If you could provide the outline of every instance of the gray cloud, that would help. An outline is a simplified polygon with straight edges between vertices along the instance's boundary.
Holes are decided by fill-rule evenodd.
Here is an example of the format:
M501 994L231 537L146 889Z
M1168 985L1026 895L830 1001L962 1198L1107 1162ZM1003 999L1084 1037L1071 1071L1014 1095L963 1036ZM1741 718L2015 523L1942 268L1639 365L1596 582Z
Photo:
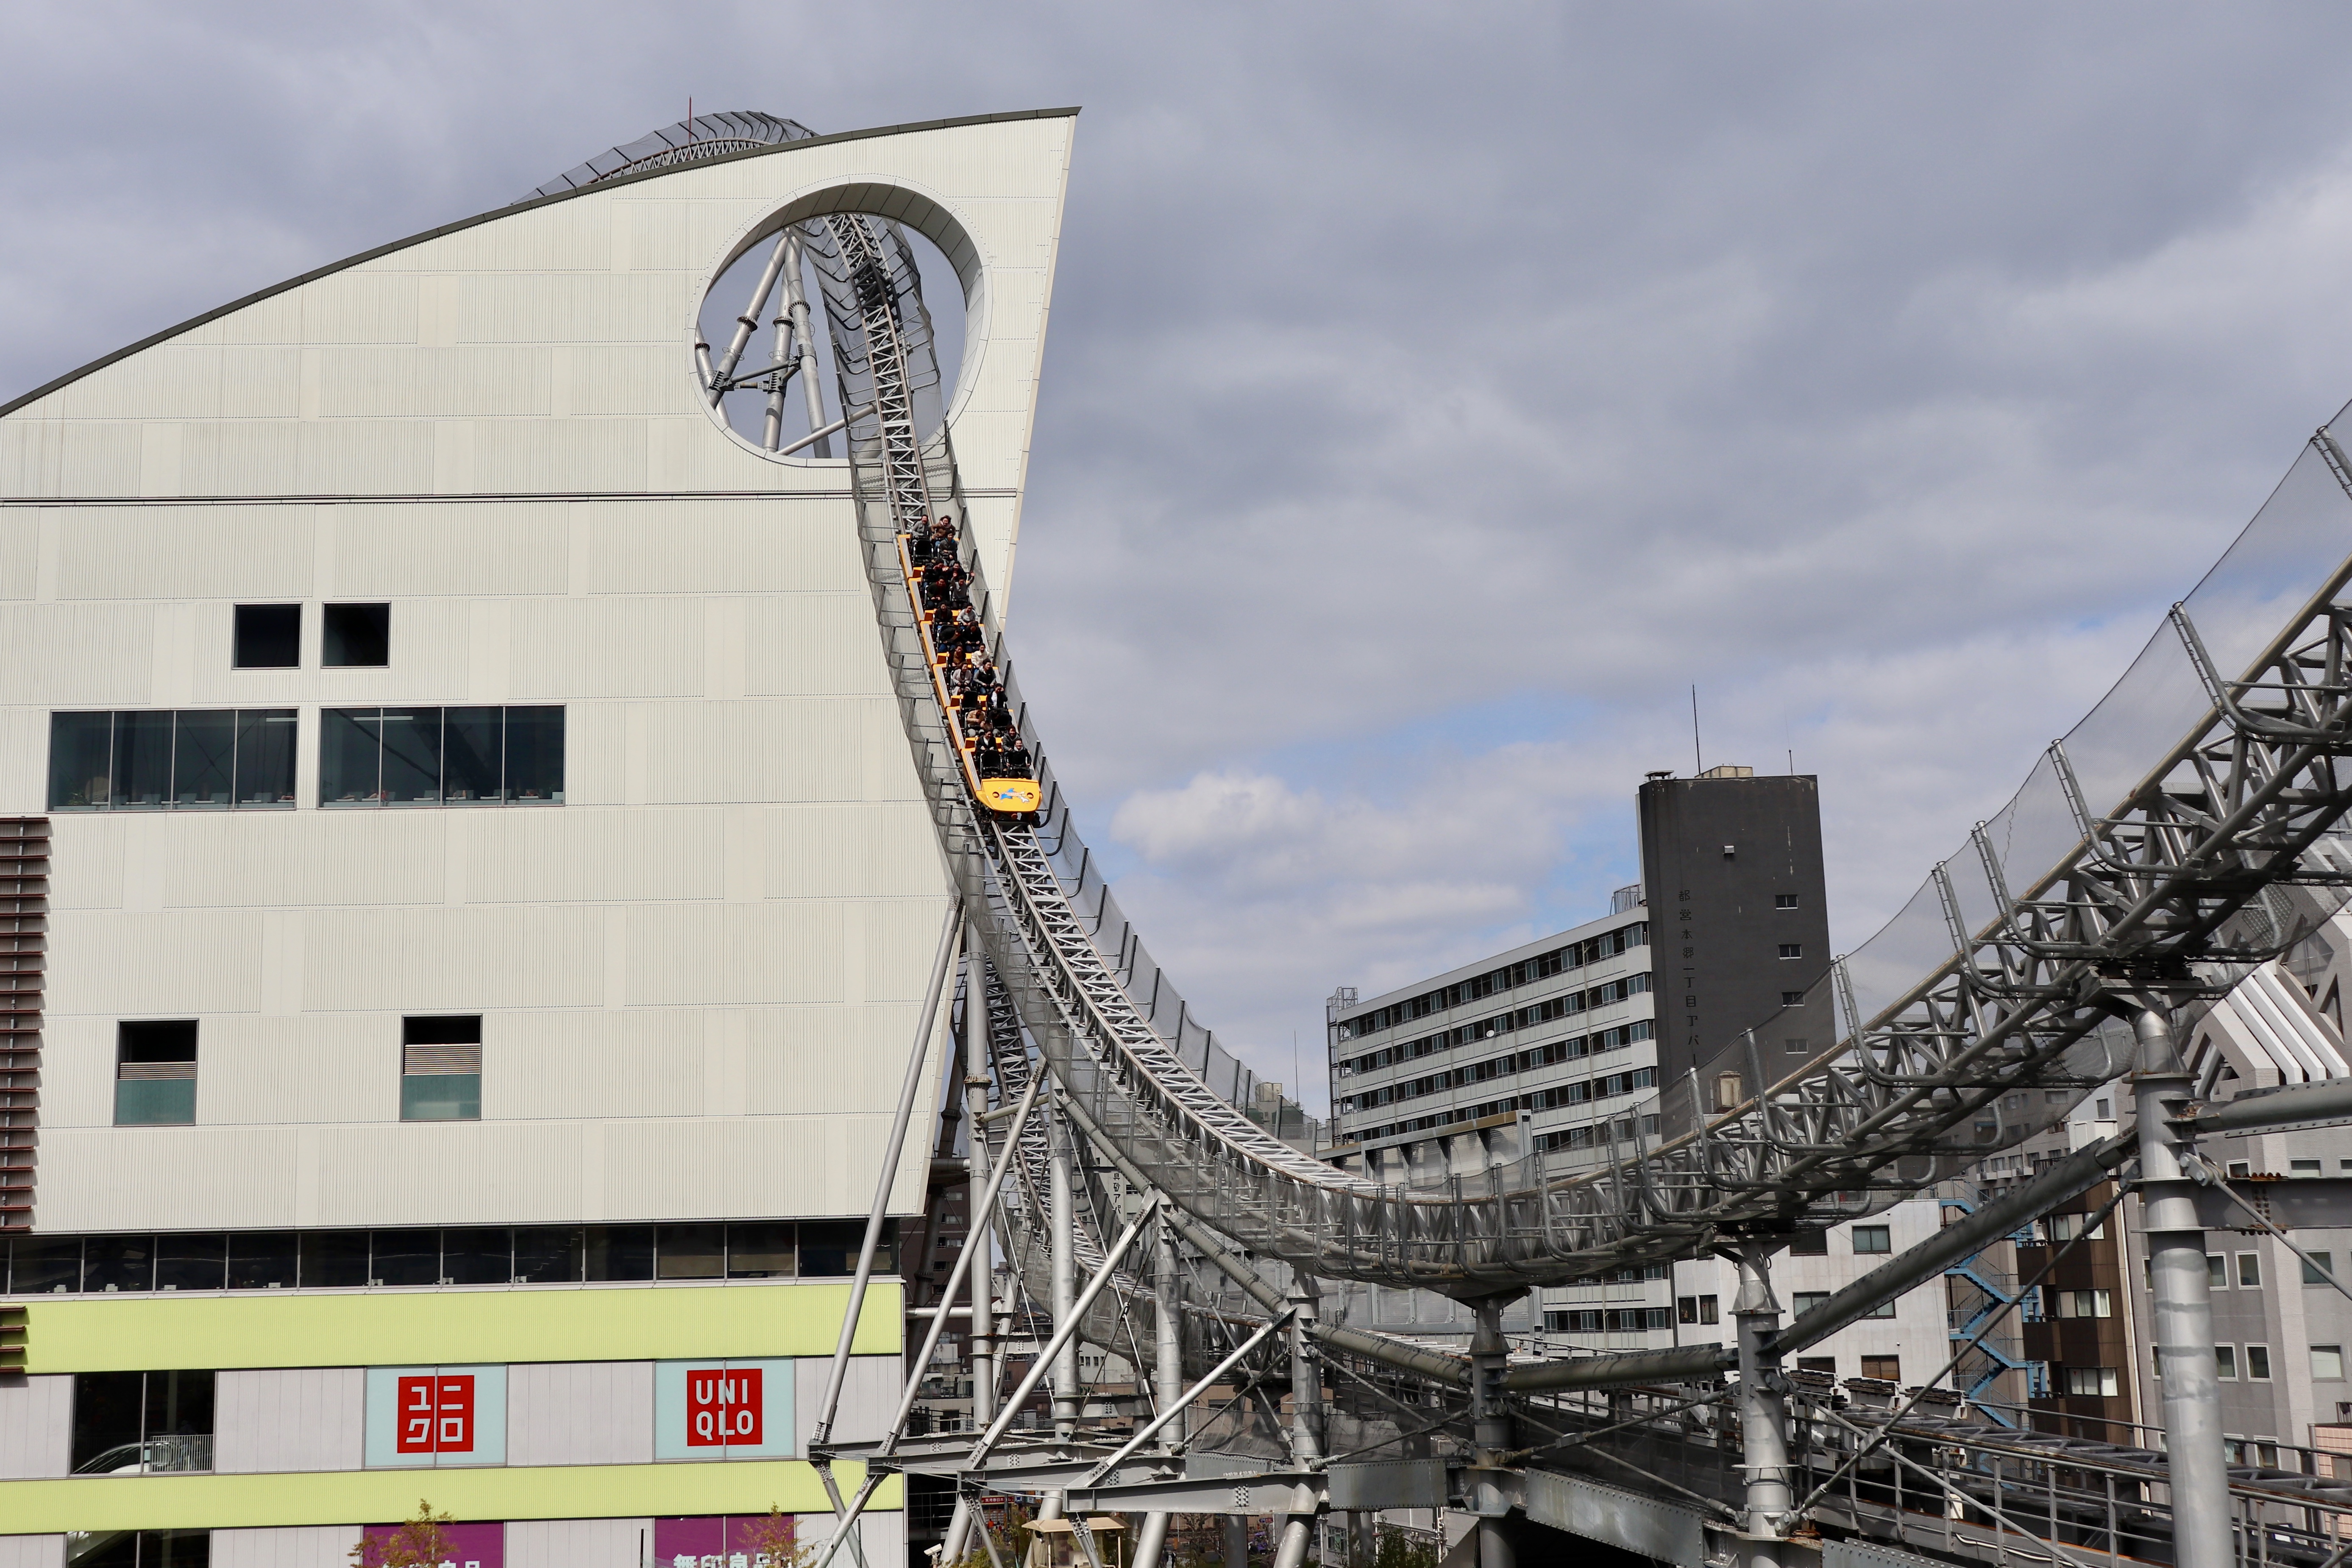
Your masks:
M2336 305L2352 235L2352 152L2338 83L2352 19L2326 6L1507 5L703 7L688 17L584 5L382 9L8 5L0 110L15 155L0 172L0 382L11 394L180 318L340 255L503 202L593 151L702 107L767 107L824 129L1079 101L1081 119L1024 537L1015 633L1025 683L1093 833L1129 866L1125 900L1205 1015L1278 1076L1332 982L1385 985L1588 915L1632 868L1630 791L1644 768L1688 766L1686 685L1701 686L1711 757L1822 775L1839 942L1859 942L2102 690L2352 386L2352 326Z

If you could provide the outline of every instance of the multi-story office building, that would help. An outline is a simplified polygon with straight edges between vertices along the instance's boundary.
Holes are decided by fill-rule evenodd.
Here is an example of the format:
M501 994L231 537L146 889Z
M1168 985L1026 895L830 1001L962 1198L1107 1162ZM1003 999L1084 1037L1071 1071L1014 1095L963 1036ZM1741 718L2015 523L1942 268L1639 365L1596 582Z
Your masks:
M1643 883L1616 892L1607 916L1368 999L1344 987L1327 1005L1334 1161L1378 1179L1402 1182L1467 1173L1532 1150L1593 1161L1658 1133L1657 1096L1674 1079L1727 1046L1739 1029L1799 1004L1828 963L1817 789L1811 777L1756 777L1748 768L1719 767L1692 780L1654 774L1640 790ZM1517 1327L1544 1330L1579 1346L1633 1350L1677 1342L1677 1285L1667 1265L1656 1265L1545 1292L1521 1306ZM1417 1331L1467 1331L1454 1305L1420 1292L1350 1292L1350 1307L1382 1326ZM1694 1283L1692 1330L1703 1330L1697 1301L1728 1296ZM1662 1051L1662 1019L1692 1043Z
M2241 1463L2274 1463L2282 1443L2352 1453L2352 1390L2344 1358L2352 1342L2352 1304L2328 1279L2352 1270L2352 1228L2299 1226L2291 1232L2312 1263L2248 1219L2242 1227L2209 1230L2207 1260L2226 1432ZM2127 1198L2104 1224L2090 1221L2113 1192L2104 1184L2037 1224L2016 1255L2026 1356L2032 1359L2038 1426L2152 1447L2162 1403L2139 1204ZM2341 1023L2342 994L2352 974L2352 917L2336 913L2276 963L2256 968L2227 998L2184 1012L2180 1024L2191 1071L2213 1100L2352 1072ZM2267 1132L2205 1141L2200 1151L2233 1176L2252 1181L2352 1183L2352 1163L2341 1128ZM1989 1190L2013 1186L2050 1160L2129 1126L2131 1082L2121 1078L2092 1089L2019 1150L1983 1161L1975 1174Z
M31 1568L327 1568L425 1499L457 1516L452 1555L472 1568L718 1559L773 1504L821 1536L832 1521L807 1455L867 1206L887 1173L892 1215L919 1213L946 1058L944 1026L919 1017L951 894L876 633L846 460L764 449L733 432L702 391L693 328L714 278L787 222L839 211L883 213L929 235L961 276L969 319L961 377L942 396L966 489L956 498L1000 587L1011 559L1073 120L1065 111L809 140L680 163L667 145L629 171L387 246L221 309L0 407L0 799L6 1126L3 1306L27 1321L0 1385L0 1565ZM876 1435L901 1389L899 1287L887 1277L866 1302L836 1437ZM929 1074L900 1166L882 1157L911 1051ZM900 1560L897 1482L878 1493L864 1548L875 1568Z

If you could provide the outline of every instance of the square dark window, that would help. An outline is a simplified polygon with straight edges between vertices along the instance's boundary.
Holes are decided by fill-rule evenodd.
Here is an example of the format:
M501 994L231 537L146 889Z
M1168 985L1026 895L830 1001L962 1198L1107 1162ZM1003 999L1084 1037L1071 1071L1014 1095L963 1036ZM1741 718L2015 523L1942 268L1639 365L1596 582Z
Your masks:
M205 1528L152 1531L99 1531L70 1537L65 1568L208 1568L211 1531Z
M1792 1237L1790 1253L1793 1257L1826 1257L1828 1252L1826 1231L1801 1231Z
M370 1280L368 1233L362 1231L303 1233L299 1240L299 1283L302 1288L351 1288L365 1286Z
M110 1473L117 1470L135 1470L138 1466L144 1398L144 1374L138 1372L75 1374L71 1434L71 1464L75 1473Z
M84 1289L90 1292L146 1291L153 1289L155 1251L153 1237L142 1235L90 1236L85 1242Z
M1783 991L1781 994L1781 1004L1782 1007L1801 1006L1804 1003L1804 993L1801 991Z
M866 1227L865 1220L803 1222L799 1226L799 1273L802 1278L849 1277L855 1274ZM877 1245L875 1269L879 1275L895 1273L895 1223L887 1221Z
M724 1226L717 1224L667 1225L658 1226L658 1277L665 1279L719 1278L723 1275Z
M372 1233L371 1281L383 1286L425 1286L437 1284L442 1277L440 1263L440 1234L436 1229L378 1231Z
M654 1277L655 1235L652 1226L587 1226L583 1245L585 1279L591 1282L649 1280Z
M155 1288L159 1290L220 1290L226 1283L226 1236L217 1233L206 1234L167 1234L156 1237Z
M568 1283L582 1280L585 1238L585 1228L577 1226L518 1227L514 1233L512 1280L517 1283Z
M1782 959L1796 959L1801 957L1802 950L1801 943L1780 943L1778 947L1778 956Z
M403 1017L402 1045L435 1045L481 1044L481 1016L478 1015L419 1016Z
M229 1244L228 1288L234 1289L291 1289L297 1285L298 1237L293 1232L235 1233Z
M505 710L504 798L514 803L561 804L564 800L565 710L559 706L511 707Z
M1891 1252L1891 1226L1858 1225L1852 1228L1853 1251L1857 1254L1885 1254Z
M321 664L328 668L383 667L389 665L389 604L344 604L324 605Z
M1792 910L1800 907L1800 899L1798 894L1775 894L1775 909Z
M234 667L239 668L291 668L299 667L301 616L300 605L236 605L234 614Z
M450 1228L442 1234L442 1283L457 1285L509 1284L514 1273L511 1242L509 1231L505 1227Z
M792 1278L795 1271L795 1227L792 1221L734 1223L728 1226L728 1274L730 1278Z

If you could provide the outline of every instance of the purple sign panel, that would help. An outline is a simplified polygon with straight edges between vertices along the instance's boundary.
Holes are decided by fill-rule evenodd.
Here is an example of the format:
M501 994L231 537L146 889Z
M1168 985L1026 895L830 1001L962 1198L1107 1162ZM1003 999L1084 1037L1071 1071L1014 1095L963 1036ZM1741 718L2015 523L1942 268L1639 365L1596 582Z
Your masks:
M774 1568L753 1550L751 1531L765 1519L765 1515L662 1518L654 1521L654 1568Z
M439 1527L446 1551L439 1568L504 1568L504 1521L471 1521L444 1524ZM396 1533L412 1527L400 1524L367 1525L363 1530L363 1541L373 1549L362 1559L364 1564L379 1563Z

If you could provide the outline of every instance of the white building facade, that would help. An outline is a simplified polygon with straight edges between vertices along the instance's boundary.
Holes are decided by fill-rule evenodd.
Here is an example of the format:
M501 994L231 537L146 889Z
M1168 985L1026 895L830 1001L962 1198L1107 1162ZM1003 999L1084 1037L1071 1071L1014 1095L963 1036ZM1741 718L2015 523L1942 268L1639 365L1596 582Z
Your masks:
M339 1564L362 1529L407 1518L420 1493L458 1517L464 1559L488 1567L719 1552L772 1505L830 1527L805 1448L910 1048L944 1072L945 1032L919 1017L950 894L872 622L845 459L767 454L730 432L702 397L692 342L711 280L782 223L834 211L879 214L930 237L961 282L968 331L946 416L992 583L1008 583L1074 119L1061 110L821 138L614 180L406 239L218 310L0 408L0 814L17 882L5 1302L28 1309L21 1373L0 1376L0 1565ZM838 1437L876 1431L899 1390L898 1290L869 1299ZM890 1188L894 1215L919 1211L929 1135L919 1119ZM867 1552L898 1560L897 1484L878 1496Z

